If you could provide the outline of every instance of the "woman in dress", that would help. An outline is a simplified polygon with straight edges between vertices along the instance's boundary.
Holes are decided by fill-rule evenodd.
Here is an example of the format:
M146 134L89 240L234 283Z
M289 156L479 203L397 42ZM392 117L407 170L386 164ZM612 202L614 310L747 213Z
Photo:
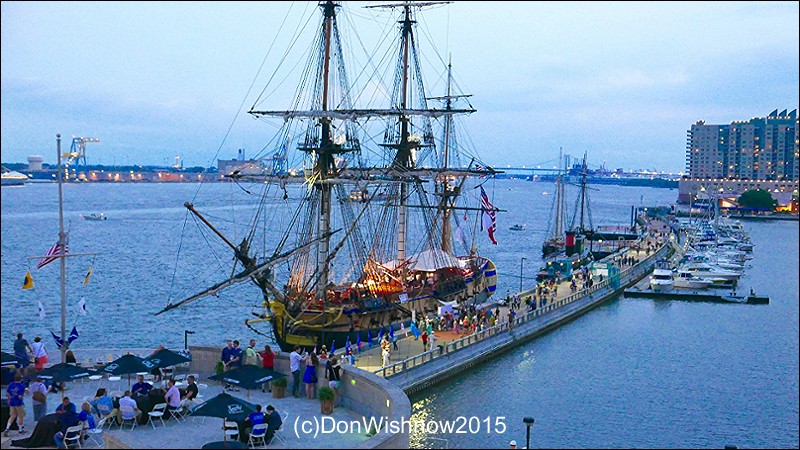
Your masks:
M309 360L306 361L306 368L305 372L303 376L303 381L306 385L306 393L307 399L313 399L315 394L315 390L317 381L318 381L316 373L316 367L319 362L317 355L312 351L309 355Z

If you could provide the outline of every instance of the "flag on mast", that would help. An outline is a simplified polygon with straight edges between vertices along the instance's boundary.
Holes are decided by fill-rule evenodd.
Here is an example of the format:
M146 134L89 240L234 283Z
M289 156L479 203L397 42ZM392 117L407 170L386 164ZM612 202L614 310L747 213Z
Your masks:
M61 247L59 242L57 242L49 249L44 258L40 259L40 261L37 266L37 270L52 262L58 259L61 253ZM64 249L64 253L68 253L68 245L65 244Z
M90 266L83 282L84 285L87 285L89 281L93 271L93 266Z
M78 312L86 317L87 313L86 303L84 299L85 298L81 298L77 305L78 307Z
M28 271L25 276L24 281L22 288L23 290L30 289L34 288L34 282L31 275L30 271Z
M498 245L494 236L494 232L496 229L496 215L494 206L490 201L483 187L481 185L481 209L483 210L481 227L483 231L484 227L487 231L490 239L494 245Z
M42 305L41 301L38 301L38 314L40 319L44 319L45 317L45 312L43 304Z
M75 340L79 338L79 335L75 325L69 335L68 340L67 338L68 344L70 344Z

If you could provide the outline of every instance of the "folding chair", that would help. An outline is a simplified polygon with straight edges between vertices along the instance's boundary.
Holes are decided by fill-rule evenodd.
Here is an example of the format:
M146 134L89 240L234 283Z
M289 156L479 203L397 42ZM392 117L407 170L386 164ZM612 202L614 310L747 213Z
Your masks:
M97 409L101 418L100 423L96 426L99 428L103 426L101 424L106 425L104 424L108 423L109 430L113 424L117 423L116 417L110 413L112 412L107 406L102 404L98 404Z
M105 448L103 433L103 428L108 418L102 418L97 424L95 428L91 428L84 431L87 437L87 439L91 440L97 444L99 448Z
M63 438L64 445L66 448L70 448L70 445L75 445L79 448L81 448L81 435L83 428L84 424L80 422L80 424L67 428L66 432Z
M178 421L186 422L185 417L189 412L189 408L192 402L187 399L183 399L178 408L174 410L171 410L171 413L176 419Z
M230 440L234 441L239 439L239 428L237 422L230 421L224 420L224 433L226 436L226 440Z
M122 421L120 424L120 429L121 431L124 427L125 422L129 421L131 422L131 426L130 430L132 431L136 426L138 422L135 409L129 406L124 406L120 405L120 410Z
M254 425L250 434L248 444L251 448L255 448L256 443L258 443L264 448L266 448L266 433L268 424L263 423Z
M286 447L287 445L286 439L283 435L283 431L286 426L289 414L285 411L282 416L282 423L280 427L275 431L272 438L269 443L270 444L276 439L282 444Z
M154 406L152 411L148 412L148 422L152 425L154 429L156 428L154 423L155 419L159 419L164 427L167 427L163 419L167 407L167 403L159 403Z

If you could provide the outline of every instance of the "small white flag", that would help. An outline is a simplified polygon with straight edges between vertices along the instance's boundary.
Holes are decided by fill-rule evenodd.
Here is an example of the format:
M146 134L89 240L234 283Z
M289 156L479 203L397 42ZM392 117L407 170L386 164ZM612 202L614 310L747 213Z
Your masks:
M40 319L44 319L45 317L45 312L43 304L42 305L41 301L38 301L38 314Z
M83 297L82 297L78 303L77 305L78 307L78 312L84 316L86 316L87 312L86 303Z

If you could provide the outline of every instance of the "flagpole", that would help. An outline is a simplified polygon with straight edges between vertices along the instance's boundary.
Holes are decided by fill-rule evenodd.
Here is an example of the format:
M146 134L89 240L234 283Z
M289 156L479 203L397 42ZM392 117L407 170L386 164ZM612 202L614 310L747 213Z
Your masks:
M63 344L60 349L61 357L61 363L66 363L66 352L67 348L66 335L66 289L65 285L66 267L65 251L66 239L66 235L64 231L63 208L63 192L62 190L63 178L61 158L61 136L57 133L57 157L58 179L59 209L59 218L60 274L61 300L61 337Z

